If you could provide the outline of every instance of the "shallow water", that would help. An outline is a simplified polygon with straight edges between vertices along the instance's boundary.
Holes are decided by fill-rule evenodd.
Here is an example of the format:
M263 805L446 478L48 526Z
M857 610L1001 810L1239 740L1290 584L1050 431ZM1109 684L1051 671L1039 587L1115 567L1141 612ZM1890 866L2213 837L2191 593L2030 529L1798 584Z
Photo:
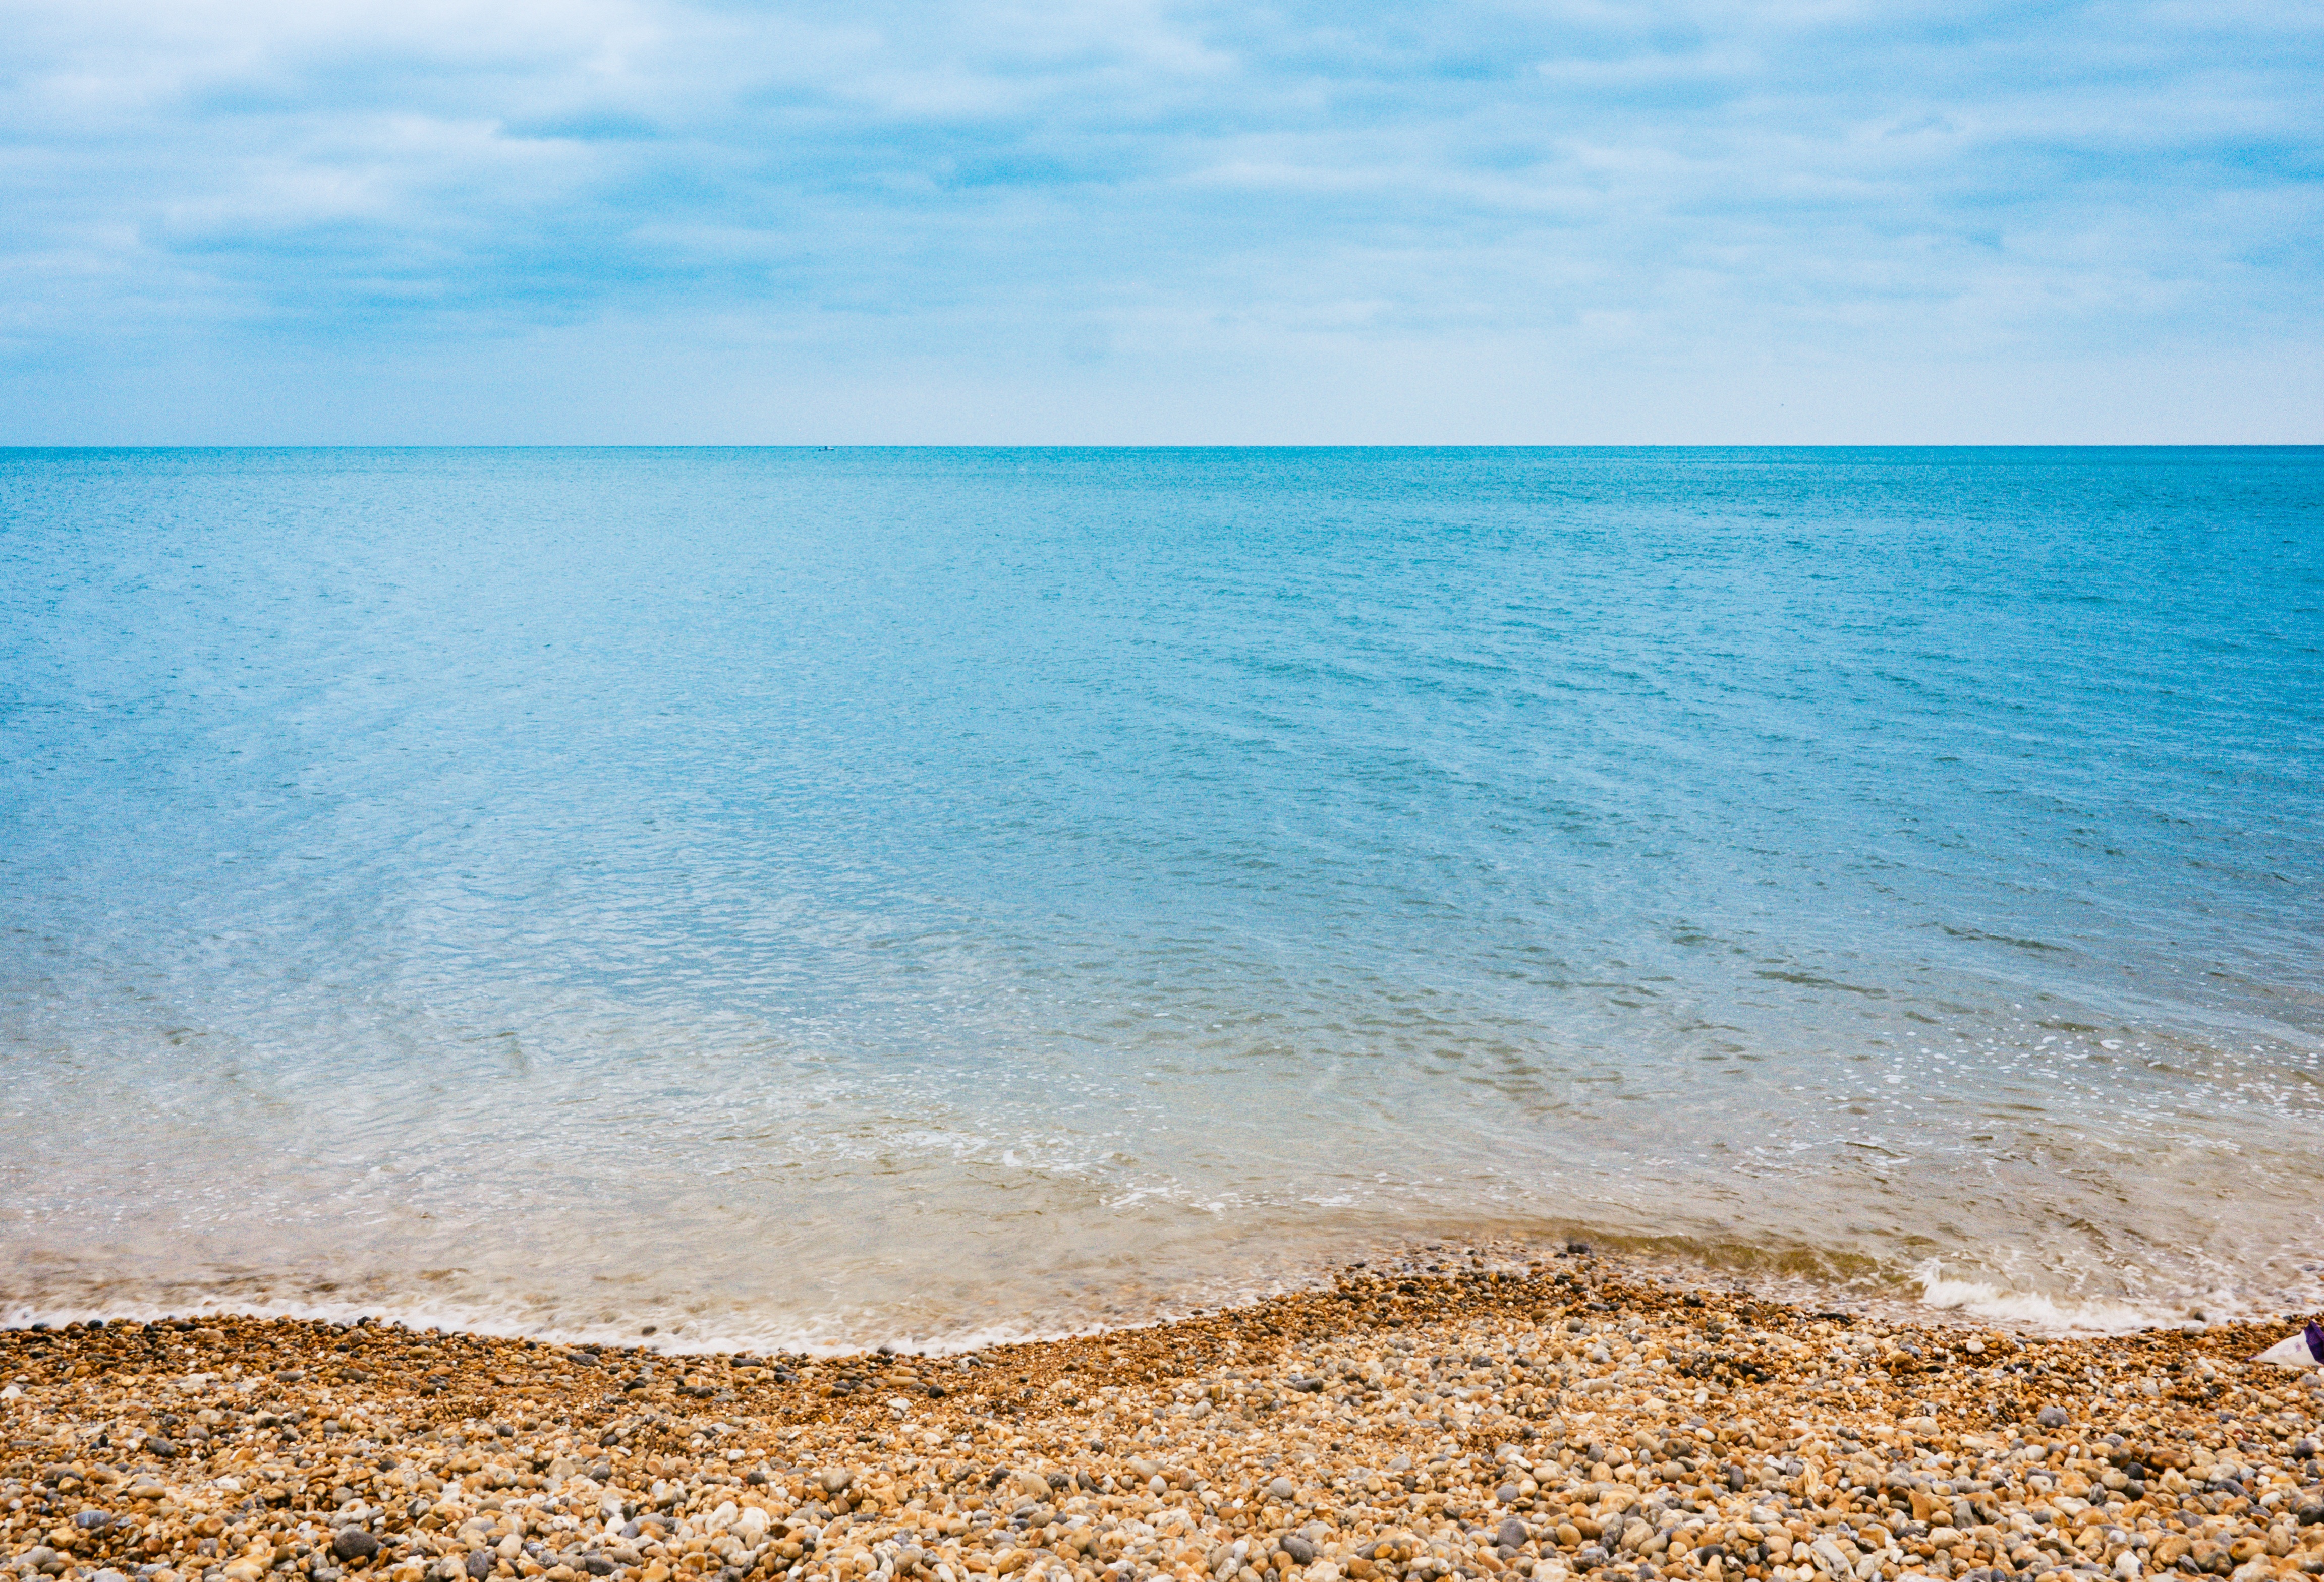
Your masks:
M2324 1250L2324 451L0 452L0 1317L193 1308L395 1311L478 1327L754 1343L958 1342L1208 1305L1407 1240L1587 1234L1767 1277L1806 1276L2072 1325L2319 1305Z

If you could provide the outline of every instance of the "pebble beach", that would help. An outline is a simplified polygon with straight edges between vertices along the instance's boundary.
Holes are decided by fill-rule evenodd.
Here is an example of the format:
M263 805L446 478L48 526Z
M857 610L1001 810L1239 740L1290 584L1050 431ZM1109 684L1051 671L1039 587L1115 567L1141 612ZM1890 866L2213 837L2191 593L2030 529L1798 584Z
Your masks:
M0 1333L0 1564L26 1582L484 1582L491 1577L641 1582L1435 1582L1499 1577L1811 1582L2140 1577L2172 1569L2250 1581L2324 1572L2317 1375L2250 1361L2282 1328L2226 1323L2080 1339L1948 1324L1932 1313L1820 1311L1674 1280L1577 1251L1555 1257L1350 1269L1328 1285L1161 1325L945 1355L677 1355L654 1346L578 1349L539 1339L217 1314L33 1327Z

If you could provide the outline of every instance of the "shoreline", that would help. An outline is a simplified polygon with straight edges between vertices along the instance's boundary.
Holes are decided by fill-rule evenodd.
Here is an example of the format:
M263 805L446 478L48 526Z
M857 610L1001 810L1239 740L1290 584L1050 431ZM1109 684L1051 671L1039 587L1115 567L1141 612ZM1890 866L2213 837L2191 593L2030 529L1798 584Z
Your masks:
M2324 1467L2317 1438L2320 1376L2249 1362L2284 1326L2229 1324L2088 1339L2032 1335L1927 1312L1819 1311L1576 1255L1512 1268L1345 1273L1333 1283L1163 1324L942 1355L678 1354L357 1323L212 1316L0 1331L0 1568L97 1582L484 1582L488 1578L652 1582L1418 1582L1578 1577L1795 1582L2076 1574L2126 1581L2166 1568L2232 1575L2235 1582L2324 1574Z
M2107 1294L2068 1296L1990 1285L1972 1272L1950 1274L1934 1260L1882 1282L1854 1278L1796 1249L1742 1258L1730 1244L1719 1248L1571 1229L1547 1236L1454 1229L1381 1240L1279 1260L1269 1273L1216 1288L1111 1294L1080 1307L1056 1301L1021 1318L924 1328L853 1317L852 1337L831 1325L794 1319L771 1324L727 1312L680 1307L555 1318L373 1289L362 1295L332 1280L307 1295L281 1298L266 1290L183 1292L180 1302L151 1295L126 1301L16 1299L0 1311L0 1330L107 1319L134 1322L254 1317L326 1325L371 1322L616 1350L639 1345L661 1353L753 1352L836 1356L884 1344L918 1352L969 1352L1161 1326L1321 1290L1363 1272L1399 1277L1483 1272L1518 1274L1584 1251L1599 1272L1767 1303L1910 1325L1987 1325L2024 1333L2085 1338L2241 1321L2301 1303L2295 1293L2275 1292L2273 1301L2219 1293L2172 1304Z

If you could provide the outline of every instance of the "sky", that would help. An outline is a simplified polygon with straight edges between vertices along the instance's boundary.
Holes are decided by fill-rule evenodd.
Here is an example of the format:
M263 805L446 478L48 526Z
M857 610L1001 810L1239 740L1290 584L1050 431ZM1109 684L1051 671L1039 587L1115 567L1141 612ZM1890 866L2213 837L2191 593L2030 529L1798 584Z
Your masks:
M2324 8L2309 0L2068 3L1626 0L1377 5L1369 0L864 0L770 5L676 0L0 0L0 443L2299 443L2324 441Z

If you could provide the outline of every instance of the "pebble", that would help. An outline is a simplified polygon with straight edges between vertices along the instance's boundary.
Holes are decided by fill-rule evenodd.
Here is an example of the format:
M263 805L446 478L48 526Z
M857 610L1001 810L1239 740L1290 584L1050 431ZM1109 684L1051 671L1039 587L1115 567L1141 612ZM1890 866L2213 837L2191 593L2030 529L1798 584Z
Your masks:
M2078 1342L1912 1316L1803 1311L1729 1290L1686 1289L1578 1252L1487 1268L1480 1258L1350 1274L1332 1286L1169 1325L933 1358L900 1348L846 1357L717 1357L293 1320L226 1318L0 1332L0 1378L25 1381L6 1409L0 1472L0 1569L68 1582L2141 1582L2163 1570L2264 1582L2324 1574L2324 1463L2319 1463L2318 1378L2248 1363L2278 1331L2228 1324Z

